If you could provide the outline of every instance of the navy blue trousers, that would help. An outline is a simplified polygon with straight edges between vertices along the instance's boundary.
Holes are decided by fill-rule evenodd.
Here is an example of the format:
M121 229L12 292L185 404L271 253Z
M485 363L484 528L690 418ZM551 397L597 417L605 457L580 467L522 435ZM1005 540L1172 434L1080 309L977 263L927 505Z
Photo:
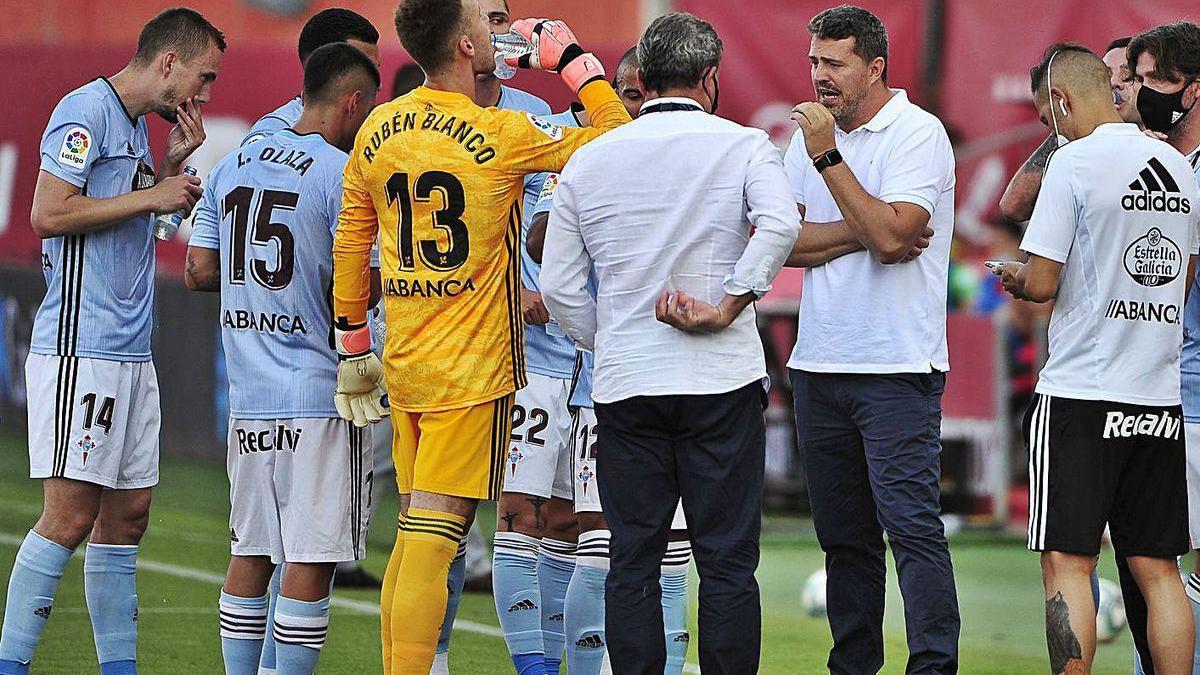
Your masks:
M700 669L707 675L751 675L758 672L761 637L760 596L754 574L758 564L765 454L764 397L761 383L755 382L728 393L708 395L642 396L597 406L597 471L603 512L611 531L610 568L605 587L606 630L612 671L621 675L662 675L666 661L659 571L676 505L681 498L699 579L698 649Z
M831 673L859 675L878 672L884 663L883 621L886 571L884 532L893 551L903 599L909 652L906 673L957 673L960 620L952 566L940 514L940 424L944 374L853 375L792 372L797 430L817 535L826 557L828 618L834 642L827 664Z

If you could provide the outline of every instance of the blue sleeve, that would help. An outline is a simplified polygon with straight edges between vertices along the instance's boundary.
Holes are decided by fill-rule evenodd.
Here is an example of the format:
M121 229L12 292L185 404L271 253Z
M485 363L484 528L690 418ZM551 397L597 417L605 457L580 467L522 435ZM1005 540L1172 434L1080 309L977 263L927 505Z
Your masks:
M273 135L276 132L287 128L291 125L285 120L275 115L267 115L256 122L241 142L239 146L244 146L259 139Z
M107 124L99 99L83 95L75 95L62 99L52 114L41 141L39 168L81 189L86 182L92 166L101 153L101 148Z
M201 198L195 207L191 234L188 242L189 246L208 249L220 249L220 212L218 208L215 188L218 182L217 177L222 164L218 164L210 173Z

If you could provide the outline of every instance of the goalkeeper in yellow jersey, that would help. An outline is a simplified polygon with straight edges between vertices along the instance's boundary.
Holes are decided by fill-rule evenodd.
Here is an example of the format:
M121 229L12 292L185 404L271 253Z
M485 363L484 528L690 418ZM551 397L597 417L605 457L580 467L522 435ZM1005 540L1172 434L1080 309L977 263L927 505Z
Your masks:
M533 53L510 64L559 72L591 114L593 128L562 128L529 114L474 105L475 76L497 68L488 20L475 0L404 0L396 12L396 29L403 46L426 73L426 85L375 109L362 127L344 173L342 206L334 247L335 342L341 358L338 381L339 412L361 424L377 417L381 366L372 354L366 325L370 250L378 231L387 322L384 362L395 434L393 446L402 505L396 543L386 573L381 599L384 672L428 674L445 608L447 570L480 499L496 500L502 489L504 455L510 434L513 393L525 385L519 267L522 179L526 173L561 170L575 149L631 119L608 83L598 59L582 50L562 22L523 19L512 26L533 44Z

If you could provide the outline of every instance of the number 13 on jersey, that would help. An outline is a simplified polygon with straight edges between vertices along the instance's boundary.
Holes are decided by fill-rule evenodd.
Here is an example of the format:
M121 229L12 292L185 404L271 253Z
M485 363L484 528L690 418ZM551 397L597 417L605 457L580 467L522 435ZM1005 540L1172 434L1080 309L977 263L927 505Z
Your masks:
M406 173L393 173L386 185L389 207L398 208L397 236L400 271L411 272L416 270L416 260L418 256L425 267L440 272L450 272L462 266L468 260L470 245L469 229L462 219L466 205L463 184L452 174L441 171L431 171L420 174L410 186L410 176ZM413 204L432 204L435 193L441 197L441 208L431 211L433 228L445 233L447 243L444 248L438 238L416 240L414 233Z

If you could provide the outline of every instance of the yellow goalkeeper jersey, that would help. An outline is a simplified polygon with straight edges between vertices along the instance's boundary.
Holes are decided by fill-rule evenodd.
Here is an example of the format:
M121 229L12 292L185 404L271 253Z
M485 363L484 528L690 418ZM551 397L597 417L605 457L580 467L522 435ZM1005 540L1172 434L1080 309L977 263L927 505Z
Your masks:
M561 128L528 113L481 107L462 94L422 87L376 108L361 128L344 173L342 206L334 243L334 313L339 321L354 327L366 322L369 254L378 232L387 329L384 357L391 406L402 411L421 412L456 409L490 401L525 386L524 337L520 303L520 269L522 181L526 173L560 171L576 148L631 119L607 82L596 81L579 91L594 124L589 128Z

